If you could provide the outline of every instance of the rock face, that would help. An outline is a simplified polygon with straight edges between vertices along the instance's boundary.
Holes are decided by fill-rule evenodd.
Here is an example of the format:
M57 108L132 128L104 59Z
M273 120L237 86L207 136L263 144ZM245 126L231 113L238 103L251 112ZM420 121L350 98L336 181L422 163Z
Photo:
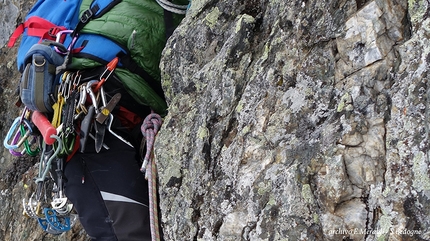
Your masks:
M194 1L188 16L166 46L162 67L164 74L164 86L170 106L169 114L157 139L156 152L159 174L161 205L165 235L171 240L429 240L430 181L429 176L428 75L428 1L404 1L388 0L366 1L315 1L237 1L225 3L217 1Z
M169 113L156 140L155 153L158 171L162 225L167 240L430 240L429 108L430 88L427 68L430 61L429 2L421 0L381 0L367 1L330 0L274 1L252 0L227 1L195 0L187 16L168 42L162 58L163 85L169 104ZM85 240L85 233L77 226L74 231L58 237L46 236L32 231L38 229L33 221L20 216L22 198L31 193L23 187L31 186L31 173L37 160L15 160L4 150L1 158L0 240ZM3 138L18 110L12 107L14 90L19 78L15 70L14 51L2 47L0 56L1 134ZM23 17L16 12L26 12L23 2L6 2L0 5L2 11L14 16L1 29L9 34L14 27L9 26ZM8 37L0 36L1 47Z

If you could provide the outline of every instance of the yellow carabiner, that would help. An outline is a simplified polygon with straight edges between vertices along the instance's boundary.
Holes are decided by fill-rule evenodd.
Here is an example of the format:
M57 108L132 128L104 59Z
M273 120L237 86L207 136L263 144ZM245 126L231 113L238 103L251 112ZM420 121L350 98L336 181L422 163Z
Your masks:
M61 118L62 110L64 103L64 98L60 91L58 94L57 101L52 107L54 111L53 118L51 123L55 129L56 128L61 124Z

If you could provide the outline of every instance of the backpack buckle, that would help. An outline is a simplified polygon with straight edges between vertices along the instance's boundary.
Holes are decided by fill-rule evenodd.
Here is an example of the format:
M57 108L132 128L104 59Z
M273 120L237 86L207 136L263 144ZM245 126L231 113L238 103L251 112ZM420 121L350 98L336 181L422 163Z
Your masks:
M93 11L90 9L88 9L84 11L80 19L81 22L84 23L88 22L88 21L93 15Z
M49 29L47 33L51 38L52 39L56 39L57 33L58 33L64 29L60 27L53 27Z

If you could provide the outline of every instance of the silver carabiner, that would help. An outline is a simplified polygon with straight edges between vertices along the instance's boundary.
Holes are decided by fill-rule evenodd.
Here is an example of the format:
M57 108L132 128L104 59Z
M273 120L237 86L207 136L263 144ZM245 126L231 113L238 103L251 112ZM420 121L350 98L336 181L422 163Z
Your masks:
M76 106L75 112L79 113L74 116L75 121L82 113L87 113L87 110L85 106L86 99L87 95L85 86L82 85L78 87L79 94L79 98L78 102Z
M73 89L75 89L79 84L82 76L80 74L78 70L75 74L73 81Z
M90 96L92 103L95 108L96 115L99 112L98 107L97 99L94 92L93 91L91 87L94 85L96 85L100 82L97 80L92 80L88 82L86 86L86 90L87 92Z

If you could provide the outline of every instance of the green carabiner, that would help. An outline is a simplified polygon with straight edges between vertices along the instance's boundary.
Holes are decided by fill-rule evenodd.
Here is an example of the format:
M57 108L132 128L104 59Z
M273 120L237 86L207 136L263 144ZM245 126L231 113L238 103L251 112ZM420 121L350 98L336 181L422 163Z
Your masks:
M69 155L73 153L74 146L75 142L75 134L73 133L66 135L63 133L61 136L62 147L58 154L57 153L57 157L64 157ZM54 142L54 147L56 150L57 146Z
M24 142L25 149L27 154L32 157L37 156L40 151L40 148L38 147L34 150L31 149L31 146L27 138ZM20 125L20 132L21 136L25 135L26 131L24 125Z
M62 138L63 144L63 152L67 155L69 155L73 153L74 146L75 142L75 133L70 133L70 134L65 136Z
M23 143L24 143L25 151L29 156L33 157L37 156L38 153L39 155L40 149L39 147L35 147L37 148L33 150L31 148L31 145L27 138L26 138ZM30 128L30 123L27 119L23 119L23 124L21 124L19 128L19 131L22 137L23 136L29 131L25 129L24 124L27 125L28 128ZM30 134L32 133L31 129L28 130L30 130Z

